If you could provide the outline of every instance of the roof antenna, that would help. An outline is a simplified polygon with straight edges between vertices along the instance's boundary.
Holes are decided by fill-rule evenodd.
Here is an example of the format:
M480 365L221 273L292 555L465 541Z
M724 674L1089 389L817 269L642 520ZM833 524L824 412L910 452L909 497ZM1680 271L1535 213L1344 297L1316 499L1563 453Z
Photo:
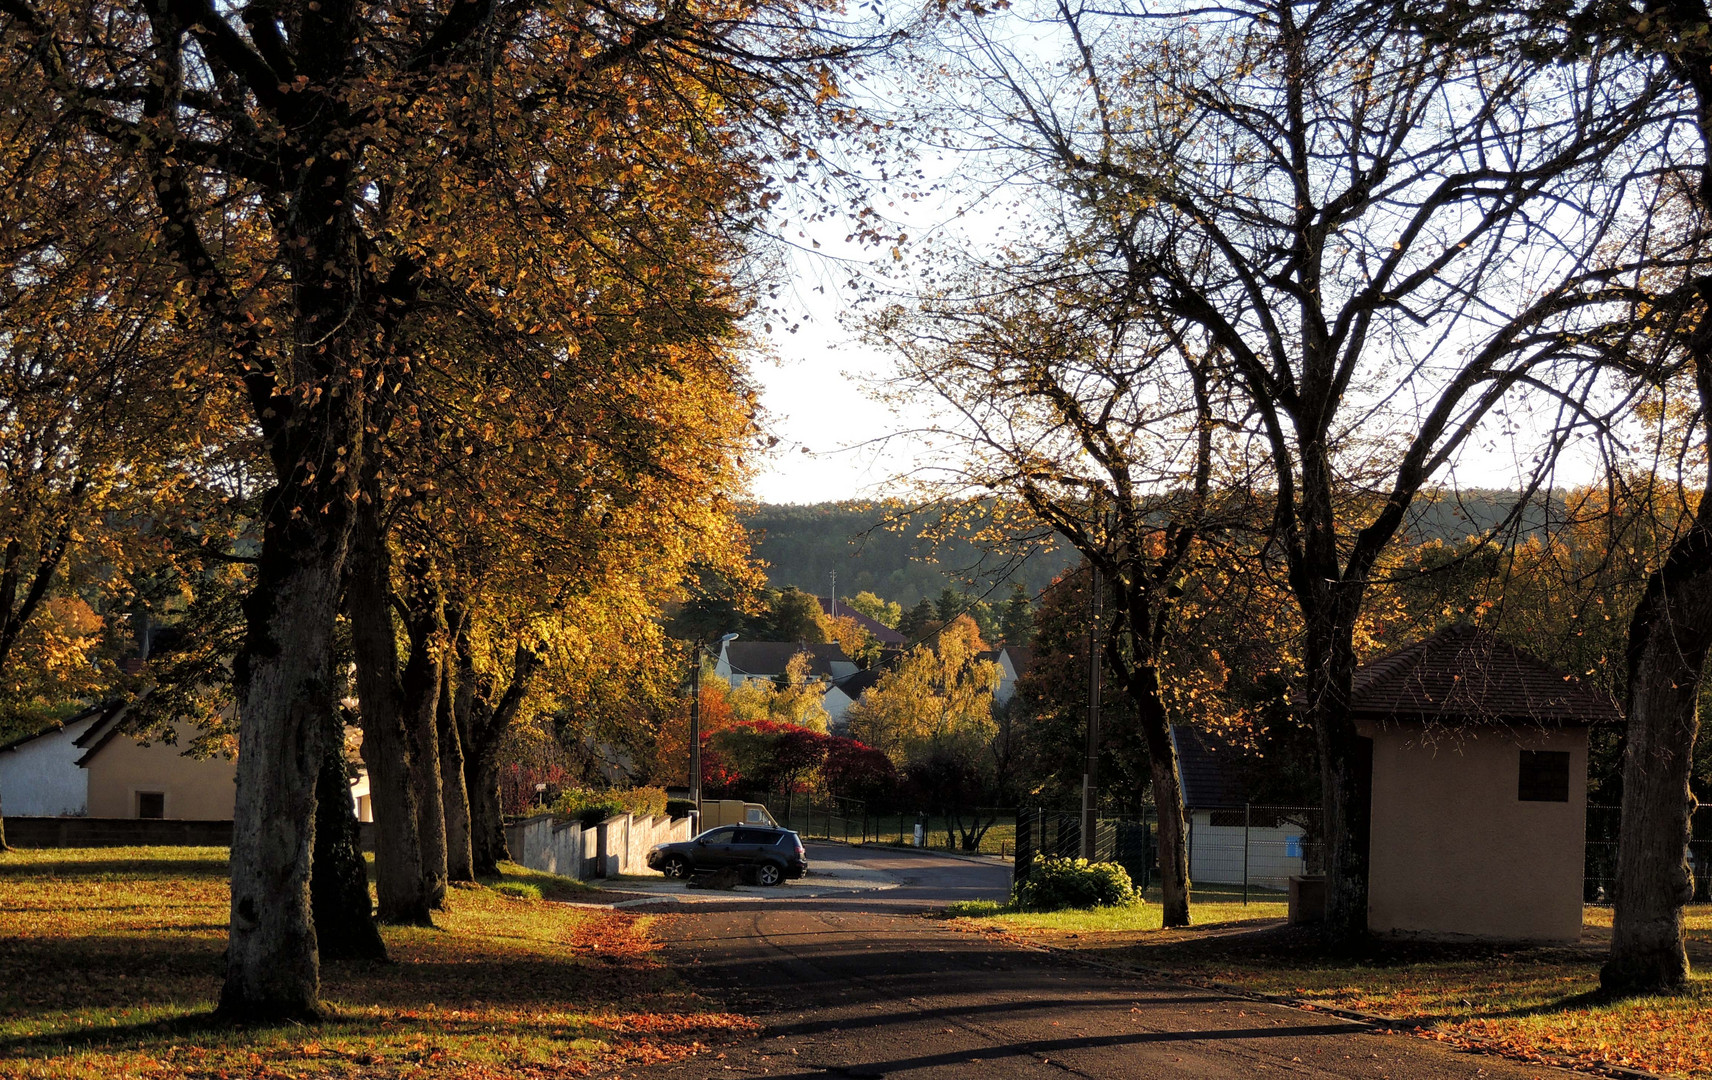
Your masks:
M836 571L830 572L831 585L829 609L831 617L837 617L836 600Z

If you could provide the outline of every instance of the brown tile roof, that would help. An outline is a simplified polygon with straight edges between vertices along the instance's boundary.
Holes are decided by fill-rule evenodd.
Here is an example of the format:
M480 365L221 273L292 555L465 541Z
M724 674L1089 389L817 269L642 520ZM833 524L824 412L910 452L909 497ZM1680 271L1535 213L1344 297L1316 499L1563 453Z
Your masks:
M1410 719L1452 721L1524 722L1569 725L1621 720L1621 713L1610 697L1536 657L1470 625L1456 623L1427 638L1373 660L1356 671L1352 691L1352 709L1362 719Z
M784 673L791 658L799 651L810 655L808 674L831 679L833 662L851 662L837 643L813 644L798 642L758 642L732 641L726 645L725 656L734 674L771 677Z
M842 618L847 617L853 619L859 626L870 634L883 645L901 645L907 643L907 638L897 631L860 612L846 603L839 603L836 609L836 616ZM833 612L833 605L830 599L825 597L816 597L823 613L831 616Z
M1185 808L1191 810L1242 807L1247 799L1247 776L1255 764L1251 754L1209 733L1183 725L1172 725L1169 734L1176 750Z

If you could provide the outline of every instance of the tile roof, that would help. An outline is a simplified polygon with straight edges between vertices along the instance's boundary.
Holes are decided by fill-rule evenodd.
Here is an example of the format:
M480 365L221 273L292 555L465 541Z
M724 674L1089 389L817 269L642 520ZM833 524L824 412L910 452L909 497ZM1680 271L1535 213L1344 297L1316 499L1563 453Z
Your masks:
M1620 712L1612 698L1536 657L1468 624L1454 624L1423 640L1380 657L1359 668L1353 681L1352 708L1358 716L1368 719L1398 718L1447 721L1526 722L1569 725L1622 720Z
M810 655L809 675L832 678L831 662L851 663L839 644L810 644L799 642L787 642L731 641L725 647L725 656L733 672L740 675L773 677L784 672L792 656L799 652L806 652Z
M95 717L107 706L103 704L90 707L64 720L53 721L14 738L0 745L0 752L11 751L45 736L60 732L70 726Z
M860 612L846 603L838 605L837 616L851 618L883 645L901 645L907 643L907 638L897 631ZM833 607L832 602L829 598L817 597L823 613L831 616Z
M853 701L857 699L876 684L884 673L880 668L870 668L858 671L836 682L837 686Z
M1176 750L1185 808L1189 810L1242 807L1247 800L1246 775L1255 763L1247 751L1224 742L1205 732L1182 725L1173 725L1169 731Z
M1019 678L1026 674L1033 663L1034 657L1034 650L1032 646L1007 645L1003 647L1004 651L1009 653L1013 665Z

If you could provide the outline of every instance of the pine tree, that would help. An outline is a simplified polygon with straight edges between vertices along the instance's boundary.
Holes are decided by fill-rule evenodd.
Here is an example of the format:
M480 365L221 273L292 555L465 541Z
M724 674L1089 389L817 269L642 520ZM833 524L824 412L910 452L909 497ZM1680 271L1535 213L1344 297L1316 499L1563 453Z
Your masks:
M1025 646L1031 643L1034 633L1034 610L1025 589L1021 584L1016 584L1003 610L1001 619L1000 638L1004 645Z

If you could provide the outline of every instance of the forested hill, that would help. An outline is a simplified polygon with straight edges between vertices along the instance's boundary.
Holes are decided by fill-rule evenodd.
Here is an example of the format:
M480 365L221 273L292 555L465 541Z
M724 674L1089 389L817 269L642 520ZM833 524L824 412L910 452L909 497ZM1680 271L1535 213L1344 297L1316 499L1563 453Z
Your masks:
M924 514L897 528L892 519L896 509L865 502L831 502L807 505L759 504L740 516L754 538L754 556L768 564L768 579L773 587L795 586L816 595L827 595L831 574L837 573L837 594L848 597L865 590L908 607L925 597L933 600L947 587L998 603L1009 593L1009 582L1019 581L1035 596L1076 559L1057 543L1017 564L1025 543L1003 551L988 552L964 538L935 545L919 535L933 521Z
M934 546L919 535L929 521L922 516L901 529L887 526L896 509L865 502L829 502L805 505L758 504L740 516L755 538L754 555L768 564L769 583L776 588L793 585L818 596L827 594L831 573L837 573L838 594L848 597L865 590L908 607L923 597L935 599L946 586L994 601L1004 598L1012 581L1019 581L1035 596L1077 558L1061 544L1055 544L1013 567L1015 551L987 552L965 539ZM1515 500L1515 493L1498 490L1469 490L1440 494L1417 502L1410 532L1413 539L1459 541L1501 521ZM1545 501L1525 515L1525 529L1534 530L1544 523ZM1553 508L1562 507L1562 495L1550 496Z

